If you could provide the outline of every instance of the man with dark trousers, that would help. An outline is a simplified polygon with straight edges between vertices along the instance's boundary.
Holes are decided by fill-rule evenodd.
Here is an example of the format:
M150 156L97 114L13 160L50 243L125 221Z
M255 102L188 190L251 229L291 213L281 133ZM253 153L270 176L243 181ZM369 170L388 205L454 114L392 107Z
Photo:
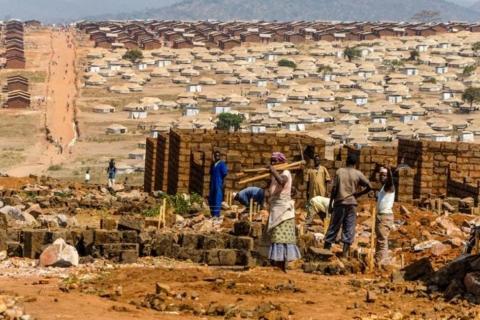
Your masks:
M329 226L325 238L324 249L330 250L337 237L340 228L342 228L343 257L348 259L350 251L350 245L354 242L356 222L356 216L357 198L368 193L371 189L371 185L369 181L359 170L355 169L357 162L357 154L349 154L346 163L346 167L337 170L330 199L329 208L329 212L332 212ZM359 191L360 187L364 189Z

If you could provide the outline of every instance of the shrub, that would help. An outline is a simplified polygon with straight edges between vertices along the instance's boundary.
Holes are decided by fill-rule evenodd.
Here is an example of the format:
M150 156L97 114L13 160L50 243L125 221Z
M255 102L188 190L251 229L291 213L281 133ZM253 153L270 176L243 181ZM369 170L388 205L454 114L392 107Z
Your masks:
M287 67L295 69L296 67L295 61L294 63L293 61L286 59L282 59L278 62L278 66L283 67Z

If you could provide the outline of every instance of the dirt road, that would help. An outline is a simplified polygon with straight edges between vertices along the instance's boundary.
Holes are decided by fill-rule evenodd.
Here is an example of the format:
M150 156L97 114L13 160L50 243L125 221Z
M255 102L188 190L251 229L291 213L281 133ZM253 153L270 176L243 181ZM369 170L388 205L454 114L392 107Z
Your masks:
M75 63L76 57L73 33L69 31L52 31L51 36L52 52L49 71L47 90L47 97L48 101L46 109L46 126L49 130L54 143L58 148L60 154L68 152L67 148L73 144L75 137L74 116L75 98L77 93L76 88L76 76Z
M77 93L76 81L77 81L75 62L76 64L76 50L73 32L69 31L57 31L53 29L49 31L50 44L49 53L49 62L44 96L46 100L44 116L48 139L44 136L41 141L31 141L34 146L23 163L6 172L12 176L27 176L30 174L43 174L51 165L58 165L70 158L71 149L75 143L76 133L74 122L75 106L75 101Z

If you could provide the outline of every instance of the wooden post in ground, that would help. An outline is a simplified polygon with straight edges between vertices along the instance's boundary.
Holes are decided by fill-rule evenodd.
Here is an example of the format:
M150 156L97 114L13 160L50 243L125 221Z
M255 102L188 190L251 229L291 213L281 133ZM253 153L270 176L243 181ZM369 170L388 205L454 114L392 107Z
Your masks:
M167 227L166 226L166 210L167 202L165 197L163 200L162 210L163 208L162 216L163 224L163 228Z
M253 217L253 199L250 199L249 208L249 220L251 224Z
M158 221L157 230L159 230L161 225L162 217L163 205L160 205L158 208ZM163 204L163 199L162 202Z
M371 208L372 217L371 224L371 234L370 245L370 249L368 257L368 263L369 271L373 271L374 269L374 262L375 242L375 234L376 214L376 206L374 203Z

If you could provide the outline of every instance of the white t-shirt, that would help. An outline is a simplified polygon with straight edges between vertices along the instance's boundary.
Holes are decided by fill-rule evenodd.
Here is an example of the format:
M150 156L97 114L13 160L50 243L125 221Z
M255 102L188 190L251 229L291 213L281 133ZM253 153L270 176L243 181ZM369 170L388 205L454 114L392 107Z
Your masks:
M85 181L90 181L90 175L91 174L87 173L85 175Z

